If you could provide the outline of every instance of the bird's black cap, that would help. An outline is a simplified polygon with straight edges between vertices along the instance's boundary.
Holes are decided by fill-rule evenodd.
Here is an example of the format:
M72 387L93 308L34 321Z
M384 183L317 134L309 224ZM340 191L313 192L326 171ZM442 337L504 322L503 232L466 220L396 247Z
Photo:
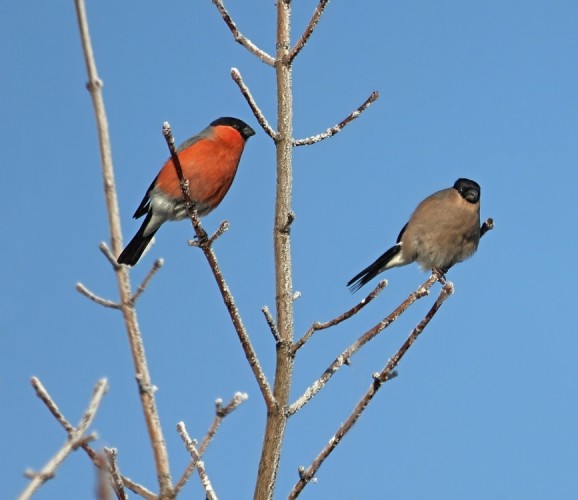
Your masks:
M227 126L232 127L239 131L245 140L254 135L255 135L255 131L251 127L241 120L233 117L221 117L210 123L210 126Z
M470 202L475 203L479 201L481 193L481 189L478 183L472 180L464 178L459 178L454 184L454 188L460 193L463 198Z

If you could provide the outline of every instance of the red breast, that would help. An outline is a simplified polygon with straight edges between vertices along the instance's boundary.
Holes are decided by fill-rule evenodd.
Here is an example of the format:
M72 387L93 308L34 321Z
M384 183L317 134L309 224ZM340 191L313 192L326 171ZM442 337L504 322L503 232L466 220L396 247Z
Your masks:
M178 153L184 176L189 182L190 193L193 200L199 203L214 207L221 202L233 182L246 140L237 129L229 126L218 125L213 127L210 133ZM170 158L162 168L156 180L155 187L171 197L181 199L181 191L178 178L172 161Z

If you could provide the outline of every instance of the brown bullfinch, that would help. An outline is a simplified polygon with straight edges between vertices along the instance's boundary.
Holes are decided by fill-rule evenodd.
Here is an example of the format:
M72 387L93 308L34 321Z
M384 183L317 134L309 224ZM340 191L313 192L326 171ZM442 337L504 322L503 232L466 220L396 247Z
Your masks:
M180 145L177 150L184 176L189 182L189 190L199 216L204 216L218 206L228 191L234 179L246 140L255 134L254 130L240 119L228 117L222 117L215 120L206 128ZM179 181L173 163L170 158L164 165L150 186L133 217L137 219L146 214L145 219L137 233L119 256L117 262L131 266L137 263L142 254L161 225L168 220L182 220L188 216Z
M423 270L437 270L445 274L453 265L470 257L477 249L480 237L480 186L472 180L461 178L454 183L453 187L439 191L429 196L418 205L411 217L398 236L397 243L383 254L374 262L351 279L347 284L352 292L356 291L380 273L393 267L403 266L417 261Z

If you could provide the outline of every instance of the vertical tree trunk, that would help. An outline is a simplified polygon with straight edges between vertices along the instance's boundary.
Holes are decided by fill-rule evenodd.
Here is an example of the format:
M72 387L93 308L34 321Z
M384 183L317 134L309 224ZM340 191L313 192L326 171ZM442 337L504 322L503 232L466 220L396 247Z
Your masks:
M276 200L274 228L274 237L277 325L281 341L277 344L277 359L274 386L275 405L268 415L254 498L260 500L273 499L276 478L287 421L287 406L292 379L293 361L291 350L294 334L290 227L293 217L291 206L292 184L292 75L291 64L287 58L290 45L290 22L291 4L289 0L277 0L277 29L276 42L277 54L276 65L278 110L277 173Z

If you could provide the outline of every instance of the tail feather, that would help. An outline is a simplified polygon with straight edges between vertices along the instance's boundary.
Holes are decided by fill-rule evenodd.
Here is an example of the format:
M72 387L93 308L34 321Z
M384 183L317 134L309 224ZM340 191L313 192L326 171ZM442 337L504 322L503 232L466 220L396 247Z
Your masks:
M401 245L396 244L379 257L379 258L351 279L347 284L351 293L355 292L374 278L383 271L387 269L387 265L401 250Z
M119 256L117 260L118 264L124 264L130 266L134 266L138 261L154 236L158 228L151 232L145 236L144 235L145 230L146 230L153 213L149 213L138 231Z

